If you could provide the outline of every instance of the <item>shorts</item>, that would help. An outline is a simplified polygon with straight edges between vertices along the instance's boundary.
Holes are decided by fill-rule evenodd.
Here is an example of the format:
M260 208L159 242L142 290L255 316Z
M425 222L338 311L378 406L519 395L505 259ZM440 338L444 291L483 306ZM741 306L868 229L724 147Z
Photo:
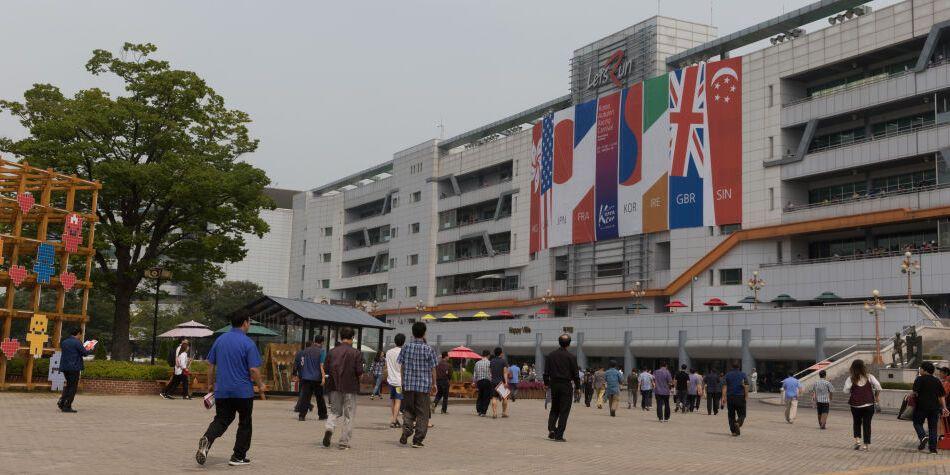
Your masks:
M403 398L402 390L400 386L390 386L390 399L393 400L402 400Z
M496 399L502 400L503 399L499 392L495 389L500 383L492 383L492 397Z
M830 403L825 403L817 402L816 405L817 412L819 415L822 414L828 414L830 410Z

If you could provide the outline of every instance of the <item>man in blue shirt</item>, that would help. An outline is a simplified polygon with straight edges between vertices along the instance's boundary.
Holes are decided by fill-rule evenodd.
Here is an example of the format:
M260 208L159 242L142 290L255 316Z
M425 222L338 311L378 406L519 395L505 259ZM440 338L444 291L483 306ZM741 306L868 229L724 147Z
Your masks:
M619 402L620 385L623 378L617 367L617 362L614 360L609 360L609 369L605 371L606 395L611 417L615 417L616 410Z
M734 363L731 370L726 375L724 379L724 387L722 403L727 405L728 413L728 421L730 430L733 436L739 436L741 427L746 416L746 400L748 392L748 380L744 372L740 371L738 363Z
M63 374L65 378L65 384L62 395L57 404L61 411L65 413L73 413L78 412L71 407L77 390L80 373L84 368L84 364L83 357L89 354L80 339L81 330L77 327L70 332L70 336L62 340L60 344L61 350L61 355L60 370Z
M260 355L254 343L246 334L250 327L248 315L235 315L231 317L232 331L219 336L208 353L209 373L209 381L215 381L209 389L215 396L216 415L199 442L196 458L197 464L204 465L212 443L225 432L237 414L239 421L233 452L228 465L247 465L251 461L245 456L251 444L253 399L254 395L253 383L258 383L262 399L264 399L264 387L259 370L261 363Z
M783 398L785 405L785 419L790 424L794 422L797 412L798 399L800 391L800 383L790 372L787 378L782 381Z
M317 335L310 346L298 352L295 357L294 368L300 384L299 398L296 408L299 421L306 421L306 415L312 408L310 401L312 396L316 396L319 420L326 420L328 416L326 404L324 400L323 382L325 378L324 363L326 354L322 346L324 339L323 335Z
M512 364L509 368L509 388L511 393L509 398L513 402L516 400L518 385L520 381L521 369L517 364Z
M431 408L430 404L430 391L434 391L436 375L435 371L438 361L435 351L425 342L426 325L422 322L415 322L412 327L413 339L402 347L397 360L403 370L401 379L403 395L403 432L399 440L402 445L407 444L409 436L413 436L412 448L422 448L427 431Z

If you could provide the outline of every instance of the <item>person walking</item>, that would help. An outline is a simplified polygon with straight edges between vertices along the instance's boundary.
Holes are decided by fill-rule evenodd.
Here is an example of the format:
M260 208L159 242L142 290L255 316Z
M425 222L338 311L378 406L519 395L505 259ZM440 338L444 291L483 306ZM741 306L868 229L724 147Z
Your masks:
M679 411L686 412L689 398L688 398L689 374L687 371L687 365L683 364L680 369L675 375L674 412Z
M515 403L516 399L518 390L518 385L523 374L521 368L516 364L512 364L509 368L509 380L508 385L510 389L510 401Z
M797 413L798 401L801 389L800 383L790 372L788 375L782 382L782 395L785 406L785 420L790 424L794 423Z
M604 398L606 387L605 372L603 367L599 367L593 374L593 386L595 393L595 399L598 410L603 408Z
M499 401L502 407L502 417L505 418L509 417L508 412L508 408L509 402L507 397L503 397L498 390L499 385L503 385L503 387L508 388L509 382L509 366L506 359L504 358L502 348L496 347L494 350L494 356L489 363L489 367L491 378L492 397L491 400L492 418L497 420L497 408Z
M84 357L91 353L84 346L80 336L82 332L80 327L76 327L69 332L69 336L61 341L60 346L61 351L60 370L63 374L65 379L65 384L60 398L57 404L62 413L74 413L78 412L72 407L78 387L80 375L84 368Z
M738 363L734 363L731 370L725 375L724 384L723 399L720 405L726 405L727 409L728 422L730 431L733 436L739 436L741 427L744 423L746 415L746 406L748 395L748 379L745 373L741 371Z
M662 422L668 421L670 417L670 400L671 386L673 383L672 376L667 368L667 363L664 361L660 361L660 368L655 371L653 375L654 394L657 406L656 410L658 419Z
M586 407L590 407L594 392L594 375L590 368L588 368L584 371L583 380L584 398Z
M370 399L381 399L381 387L385 365L384 355L381 351L377 352L373 363L372 363L370 371L374 379L374 387L370 397Z
M637 402L639 393L639 375L636 368L631 368L631 370L626 377L627 391L628 409L631 409L637 406Z
M617 408L619 404L620 386L623 379L622 373L619 371L617 363L615 360L609 360L609 368L604 372L605 384L605 395L607 399L610 416L615 418Z
M695 368L691 368L690 373L687 392L688 396L688 400L689 412L698 411L703 390L703 378L700 376Z
M845 381L843 391L849 394L848 403L851 409L853 424L854 450L868 451L871 440L871 423L882 387L876 378L868 373L867 368L863 360L857 359L850 365L850 377Z
M412 437L412 448L424 448L423 442L426 436L431 412L430 403L430 391L436 390L435 381L437 377L435 369L439 362L435 352L425 341L426 324L422 322L415 322L412 327L413 340L404 346L399 356L399 363L402 369L404 423L403 431L398 443L406 445L410 436Z
M707 415L718 415L722 397L722 382L718 370L712 369L707 373L703 379L704 392L706 397L707 405Z
M400 428L401 424L398 417L400 412L401 404L403 397L402 393L401 380L402 371L398 361L399 355L407 337L402 333L397 333L394 338L395 347L388 350L385 357L386 375L387 383L390 389L391 411L390 428Z
M330 413L325 425L325 431L322 443L324 447L329 448L334 431L338 427L342 428L337 446L341 450L346 450L350 448L350 442L356 409L357 394L359 390L359 379L363 372L362 355L360 351L353 347L354 330L349 327L342 327L339 331L340 342L326 354L325 366L327 377L327 387L329 391Z
M326 353L323 348L324 336L316 335L310 346L299 352L297 358L299 367L300 391L296 409L299 421L306 421L306 416L312 406L310 402L312 397L316 397L318 416L318 420L325 420L329 417L324 397L325 365Z
M651 374L649 369L645 369L638 375L638 384L641 395L641 410L646 411L650 409L652 405L654 382L654 376Z
M473 381L477 389L476 410L477 414L482 417L486 416L489 404L492 396L492 392L490 364L488 358L491 353L487 350L483 350L481 359L475 363L473 370Z
M208 380L212 383L208 390L214 395L216 415L199 441L195 461L200 465L204 465L209 451L215 440L225 432L237 415L238 419L238 427L232 455L227 464L234 466L249 465L250 461L246 456L251 444L254 383L258 385L261 397L265 400L265 388L259 369L261 359L257 348L253 341L246 335L250 327L248 314L235 314L230 318L231 330L217 338L208 353Z
M452 372L452 366L448 356L448 352L443 351L441 354L441 359L436 367L436 384L437 392L432 406L433 410L437 407L441 400L442 405L441 414L446 414L449 394L449 389Z
M183 399L190 400L189 381L190 374L188 370L190 363L190 359L188 354L189 344L186 340L178 348L178 352L175 358L175 362L172 379L166 386L160 394L164 399L174 399L172 395L181 383L182 386Z
M571 400L572 381L575 387L579 387L578 369L576 357L567 350L571 342L571 336L565 333L558 337L558 348L547 355L545 359L544 369L542 378L544 385L550 389L552 396L552 401L548 421L548 439L560 442L566 442L564 435L571 407Z
M573 403L579 403L581 399L583 388L583 382L581 385L573 387ZM579 368L578 373L578 381L584 382L585 372Z
M934 376L935 368L932 362L926 361L920 365L919 374L913 384L913 392L917 400L913 415L913 426L916 432L919 442L917 449L922 452L928 446L930 454L937 454L937 442L939 433L938 418L950 416L947 407L945 398L946 394L942 382ZM923 428L923 423L926 419L928 429L926 433Z
M812 399L815 404L820 429L826 429L826 425L834 392L834 388L831 382L826 379L827 374L825 370L819 370L819 379L812 389Z
M751 389L751 391L753 394L758 392L758 378L757 369L753 368L749 378Z

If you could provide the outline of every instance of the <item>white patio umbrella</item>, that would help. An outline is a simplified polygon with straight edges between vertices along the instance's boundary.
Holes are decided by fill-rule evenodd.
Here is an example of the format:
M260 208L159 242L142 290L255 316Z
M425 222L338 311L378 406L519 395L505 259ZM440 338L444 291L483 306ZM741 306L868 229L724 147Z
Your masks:
M162 334L158 335L158 338L201 338L210 336L214 333L210 328L193 320L176 325L176 327Z

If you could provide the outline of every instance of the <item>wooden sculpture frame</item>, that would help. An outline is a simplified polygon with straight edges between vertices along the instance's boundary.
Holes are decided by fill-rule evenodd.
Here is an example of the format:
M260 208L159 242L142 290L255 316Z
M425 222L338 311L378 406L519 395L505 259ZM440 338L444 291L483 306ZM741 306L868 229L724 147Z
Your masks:
M0 238L2 242L0 257L0 287L7 288L0 314L2 324L2 341L14 337L22 343L14 358L26 356L22 383L7 381L7 356L0 354L0 390L10 388L50 388L49 383L36 383L32 382L34 359L30 355L21 335L11 335L13 320L30 320L34 314L43 314L48 317L52 334L42 349L42 355L50 355L59 348L64 321L80 325L83 335L89 318L87 313L89 294L92 285L90 279L95 251L93 245L100 183L30 166L23 162L14 162L0 159ZM36 254L39 247L45 243L53 246L55 271L47 283L38 282L37 275L31 266L27 266L27 276L17 285L9 271L14 266L22 267L23 259ZM61 240L50 240L50 224L65 227L67 217L74 213L82 218L81 246L69 253ZM63 310L67 292L78 292L80 313L68 313ZM40 309L44 286L56 293L55 310ZM15 308L16 292L31 292L28 308ZM67 271L72 272L77 278L68 278L65 287L58 276ZM35 232L24 233L24 225Z

